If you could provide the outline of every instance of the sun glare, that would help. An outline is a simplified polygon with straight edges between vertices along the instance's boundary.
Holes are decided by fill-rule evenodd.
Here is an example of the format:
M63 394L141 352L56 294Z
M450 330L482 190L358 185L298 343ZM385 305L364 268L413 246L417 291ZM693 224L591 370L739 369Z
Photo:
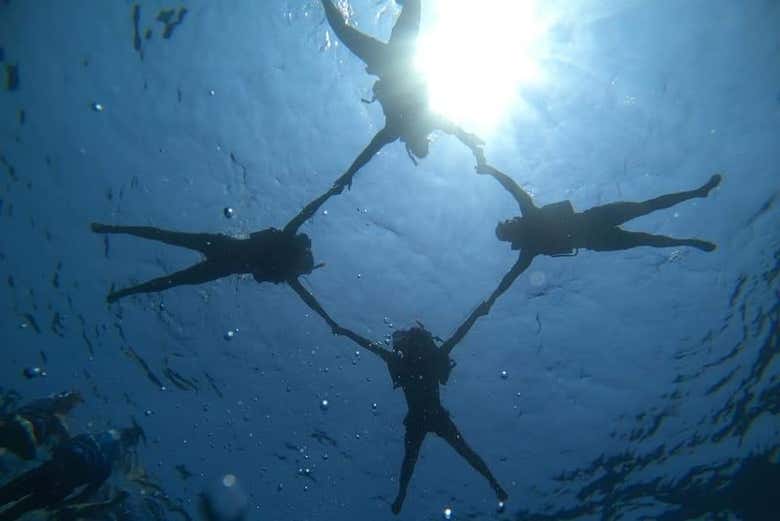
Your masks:
M429 26L419 37L416 65L428 82L431 109L470 131L486 136L496 128L517 99L518 88L524 84L541 81L541 71L535 56L545 29L542 21L536 14L533 1L527 0L440 0L435 3L431 2L434 13Z

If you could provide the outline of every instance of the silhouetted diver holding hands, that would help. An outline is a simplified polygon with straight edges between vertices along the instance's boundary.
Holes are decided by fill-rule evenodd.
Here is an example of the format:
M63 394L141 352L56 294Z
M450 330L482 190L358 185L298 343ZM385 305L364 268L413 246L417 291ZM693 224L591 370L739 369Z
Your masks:
M393 351L388 350L373 342L336 323L309 294L310 300L306 303L329 324L334 334L347 337L384 361L388 367L394 388L401 387L407 400L408 413L404 421L406 427L405 454L401 469L398 494L391 508L396 515L400 512L422 443L428 433L434 433L442 438L476 470L487 479L497 496L500 507L509 497L482 459L464 440L440 399L439 386L447 383L451 370L456 365L449 354L468 332L479 316L487 314L486 303L481 304L450 338L437 347L434 336L420 324L407 330L398 330L393 333Z
M331 196L341 190L334 187L310 203L281 230L270 228L252 233L248 239L238 239L223 234L178 232L143 226L117 226L92 223L91 228L95 233L112 234L127 234L193 250L201 253L205 259L191 267L135 286L110 293L107 298L109 304L132 294L158 292L182 285L197 285L235 274L251 274L257 282L287 283L299 294L308 293L298 281L299 276L310 273L321 265L314 265L310 239L305 233L297 233L299 227L314 214L319 207Z
M401 13L394 26L388 43L381 42L348 25L342 12L329 0L322 0L328 22L332 30L346 47L366 64L366 72L380 77L373 87L374 101L380 101L386 120L385 126L374 137L349 168L334 184L338 187L350 186L355 173L386 145L400 139L404 142L409 156L416 165L416 159L428 156L429 135L437 129L455 136L471 149L478 161L484 156L480 147L484 144L477 136L466 131L430 110L426 82L416 70L413 62L416 50L416 43L420 25L421 0L405 0Z
M517 200L522 216L499 223L496 228L497 239L512 243L512 249L521 250L518 261L505 276L489 299L480 307L486 313L498 297L509 288L516 278L529 267L536 255L560 256L574 255L579 248L597 251L617 251L643 246L659 248L681 246L689 246L708 252L715 250L716 244L698 239L682 239L625 230L619 227L626 222L661 209L665 209L691 199L707 197L710 191L719 185L722 179L720 175L713 175L707 183L694 190L664 195L644 202L617 202L595 207L583 212L575 212L569 200L540 207L536 206L530 196L513 179L489 165L482 163L477 168L478 173L493 176Z

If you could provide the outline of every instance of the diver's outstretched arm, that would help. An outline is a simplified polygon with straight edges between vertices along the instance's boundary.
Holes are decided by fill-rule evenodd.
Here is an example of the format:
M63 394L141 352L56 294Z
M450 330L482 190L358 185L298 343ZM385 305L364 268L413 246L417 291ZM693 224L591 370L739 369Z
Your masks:
M357 344L373 354L379 357L384 361L388 363L393 355L390 351L382 348L375 342L369 340L361 336L346 328L339 326L333 330L334 334L347 337Z
M452 336L442 344L441 348L448 356L454 348L466 335L479 317L487 315L498 297L502 294L509 288L519 275L523 273L530 265L533 259L533 254L522 252L517 262L505 276L487 300L483 301L458 328Z
M364 62L371 73L376 73L380 70L383 63L387 58L387 44L381 42L367 35L348 25L344 16L340 10L333 4L331 0L321 0L325 11L326 17L332 30L343 44L354 54Z
M477 173L482 174L490 175L497 179L506 190L510 192L517 202L523 215L526 216L538 210L538 208L534 203L530 195L526 192L510 177L484 162L483 164L477 166Z
M297 278L290 278L287 282L294 291L299 295L306 305L316 313L321 316L332 329L336 335L335 330L340 327L329 315L310 292L305 288L303 286Z
M396 133L388 129L388 127L385 127L373 137L371 141L355 160L350 167L342 176L338 178L334 184L334 189L339 193L346 186L351 188L352 178L358 170L366 164L386 145L395 141L400 138Z
M376 343L369 340L340 325L332 319L311 293L305 289L296 277L287 281L291 287L311 309L321 316L331 328L334 335L345 336L360 346L386 361L391 354L389 351L379 347Z
M294 218L287 223L283 230L284 233L292 236L296 234L301 225L311 218L324 203L332 196L339 193L343 190L334 186L332 188L316 199L307 204Z
M461 127L442 117L436 116L434 119L435 127L446 133L456 137L471 150L477 163L477 169L480 165L484 165L486 161L482 148L485 143L477 135L465 131Z

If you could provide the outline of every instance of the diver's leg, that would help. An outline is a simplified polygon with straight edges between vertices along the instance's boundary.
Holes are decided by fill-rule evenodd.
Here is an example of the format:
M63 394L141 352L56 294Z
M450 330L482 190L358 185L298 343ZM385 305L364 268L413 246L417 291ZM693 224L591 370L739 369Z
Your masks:
M698 239L681 239L639 232L632 232L613 227L596 234L591 235L584 247L596 251L618 251L643 246L658 248L685 246L693 247L706 252L710 252L716 249L716 244Z
M322 2L330 27L339 39L348 49L365 63L368 68L375 72L386 58L386 44L383 43L367 35L348 25L344 16L340 10L332 3L332 0L322 0Z
M442 418L436 428L436 433L441 437L462 457L478 472L488 481L495 492L499 501L506 501L508 495L493 475L484 461L467 443L462 437L454 423L448 415L442 415Z
M355 160L347 171L343 175L338 178L334 184L334 188L340 191L345 187L351 187L353 176L364 166L386 145L397 140L399 137L385 127L373 137L371 141Z
M648 214L657 210L668 208L685 201L695 198L705 198L721 181L721 176L716 174L712 176L708 182L697 189L665 195L642 202L623 202L613 203L589 209L582 214L589 222L601 226L618 226L632 219Z
M158 292L182 285L196 285L215 280L230 275L233 271L222 266L217 261L205 261L191 267L166 276L160 277L141 284L110 293L107 298L108 303L112 303L120 299L133 294Z
M405 452L400 474L398 494L391 507L393 513L397 515L400 511L407 493L408 486L410 482L419 453L422 444L426 433L422 426L414 422L408 421L405 437Z
M389 45L394 48L408 48L413 51L420 29L421 11L421 0L405 0L402 10L392 30Z
M92 232L108 234L126 234L160 242L201 252L206 255L222 248L230 241L235 240L225 235L217 234L179 232L144 226L116 226L97 223L91 223Z

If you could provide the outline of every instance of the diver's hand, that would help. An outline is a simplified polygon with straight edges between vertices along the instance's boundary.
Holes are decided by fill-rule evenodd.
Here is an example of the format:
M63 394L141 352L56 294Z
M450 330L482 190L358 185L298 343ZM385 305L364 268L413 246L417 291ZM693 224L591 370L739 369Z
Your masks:
M484 152L481 147L479 148L475 147L472 151L475 157L477 163L476 168L478 174L480 168L486 164L486 160Z
M492 173L492 168L484 161L480 162L478 162L477 166L475 168L476 173L482 175L491 175Z
M336 336L344 336L346 332L346 330L342 327L338 325L334 325L331 329L332 329L332 334Z

